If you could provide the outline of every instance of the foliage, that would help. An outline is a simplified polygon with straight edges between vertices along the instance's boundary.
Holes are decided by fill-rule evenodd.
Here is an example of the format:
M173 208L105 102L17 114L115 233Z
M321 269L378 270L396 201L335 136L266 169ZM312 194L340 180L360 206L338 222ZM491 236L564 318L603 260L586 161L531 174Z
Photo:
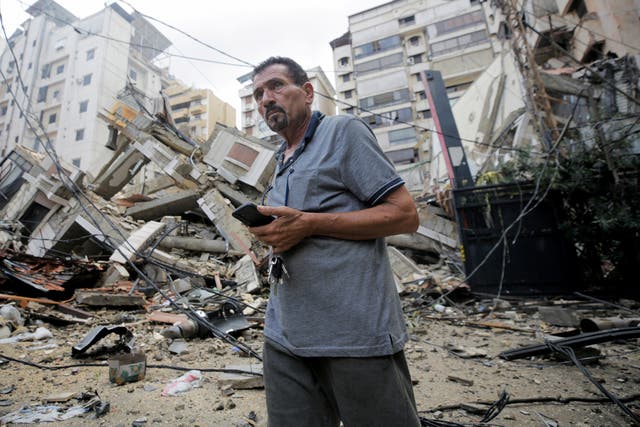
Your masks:
M545 189L550 185L562 201L564 217L560 226L575 245L579 266L587 283L603 285L630 283L637 277L640 262L640 156L631 152L628 139L621 140L588 144L584 142L572 143L569 151L542 161L525 153L502 167L500 172L504 180L509 182L540 179L540 188Z

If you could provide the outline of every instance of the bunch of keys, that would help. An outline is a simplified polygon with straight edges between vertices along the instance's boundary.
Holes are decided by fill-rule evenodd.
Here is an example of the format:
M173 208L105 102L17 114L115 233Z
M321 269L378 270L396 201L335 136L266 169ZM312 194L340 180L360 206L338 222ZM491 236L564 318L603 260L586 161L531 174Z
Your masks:
M288 273L284 265L283 261L281 257L276 255L273 255L270 260L269 264L268 275L268 281L270 285L277 285L283 283L283 274L288 277Z

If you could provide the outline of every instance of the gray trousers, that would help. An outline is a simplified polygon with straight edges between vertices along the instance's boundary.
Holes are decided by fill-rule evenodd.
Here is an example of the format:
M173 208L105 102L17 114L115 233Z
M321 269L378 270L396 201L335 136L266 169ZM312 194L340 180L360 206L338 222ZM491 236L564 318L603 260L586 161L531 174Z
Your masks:
M309 358L296 356L266 342L263 351L264 376L269 427L338 427L341 420L345 427L373 426L388 427L409 427L420 426L409 372L403 351L390 356L357 358Z

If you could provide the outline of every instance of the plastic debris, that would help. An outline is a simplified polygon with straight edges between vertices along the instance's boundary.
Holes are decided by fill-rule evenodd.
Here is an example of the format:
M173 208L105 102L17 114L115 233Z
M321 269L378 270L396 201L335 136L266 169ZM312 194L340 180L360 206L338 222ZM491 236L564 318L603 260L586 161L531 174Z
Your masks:
M198 370L192 370L177 378L167 385L164 388L161 393L161 396L174 396L183 393L192 389L193 388L199 387L202 376L201 372Z
M0 339L0 344L15 343L22 341L34 341L46 339L53 338L52 334L47 328L43 327L38 327L35 332L31 333L22 333L12 337L8 338Z

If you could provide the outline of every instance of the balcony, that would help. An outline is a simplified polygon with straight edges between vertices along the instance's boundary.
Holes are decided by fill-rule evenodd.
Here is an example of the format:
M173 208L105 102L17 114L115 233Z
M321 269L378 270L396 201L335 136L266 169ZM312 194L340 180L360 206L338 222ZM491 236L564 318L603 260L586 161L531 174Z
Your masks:
M207 106L203 104L196 104L194 105L192 104L189 110L191 114L198 114L205 113L207 110Z

